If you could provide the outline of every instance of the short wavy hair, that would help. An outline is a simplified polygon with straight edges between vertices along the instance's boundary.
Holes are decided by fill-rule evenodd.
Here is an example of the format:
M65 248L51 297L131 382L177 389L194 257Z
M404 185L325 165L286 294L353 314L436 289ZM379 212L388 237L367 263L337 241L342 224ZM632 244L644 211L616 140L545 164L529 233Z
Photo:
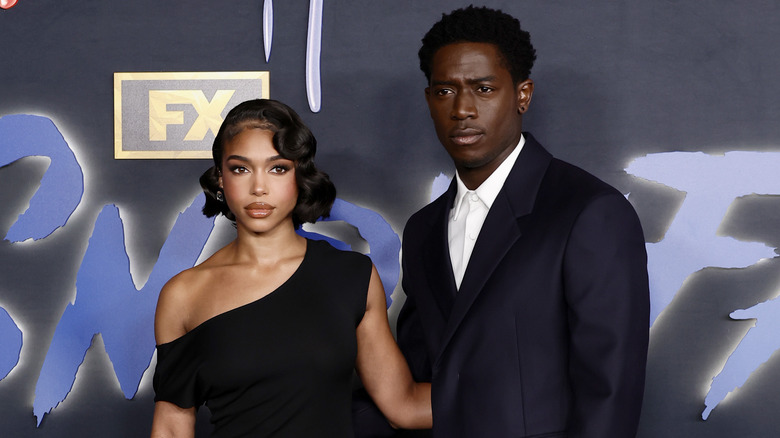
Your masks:
M418 53L421 69L430 84L433 58L436 52L443 47L450 44L466 42L488 43L496 45L503 58L502 63L510 73L514 84L528 79L536 57L536 53L530 41L530 33L521 29L519 20L501 11L484 7L469 6L465 8L457 9L448 14L443 14L441 20L432 26L422 39L422 45Z
M219 179L221 172L224 146L245 129L261 129L273 132L273 146L280 156L294 162L298 196L292 215L293 224L296 229L306 222L314 223L319 218L328 217L336 195L336 190L328 175L315 167L316 139L295 111L281 102L269 99L256 99L241 103L230 111L221 125L213 143L212 152L214 164L200 178L200 184L206 195L206 201L202 211L208 218L221 214L235 222L235 216L229 209L227 203L217 199L217 194L220 190Z

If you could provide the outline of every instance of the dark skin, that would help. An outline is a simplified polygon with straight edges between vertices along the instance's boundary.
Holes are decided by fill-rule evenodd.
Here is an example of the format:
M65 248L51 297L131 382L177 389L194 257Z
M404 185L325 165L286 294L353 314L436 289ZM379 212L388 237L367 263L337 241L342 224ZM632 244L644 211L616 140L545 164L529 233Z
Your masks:
M434 54L431 66L431 80L425 91L426 99L438 138L453 160L460 177L468 189L474 190L486 180L515 148L520 139L522 131L522 116L529 107L534 87L533 81L529 79L514 83L497 46L490 43L461 42L444 46Z

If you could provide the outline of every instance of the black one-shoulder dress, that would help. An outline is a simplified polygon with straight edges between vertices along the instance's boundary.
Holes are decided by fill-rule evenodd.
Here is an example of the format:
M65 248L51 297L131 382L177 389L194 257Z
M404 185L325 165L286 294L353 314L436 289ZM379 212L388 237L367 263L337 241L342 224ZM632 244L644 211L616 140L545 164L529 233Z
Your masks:
M372 265L369 258L361 254L337 250L326 242L309 240L303 262L282 286L263 298L211 318L176 340L157 346L157 363L153 383L156 401L167 401L184 408L206 405L210 410L214 437L352 437L351 402L352 379L356 356L356 329L364 314Z

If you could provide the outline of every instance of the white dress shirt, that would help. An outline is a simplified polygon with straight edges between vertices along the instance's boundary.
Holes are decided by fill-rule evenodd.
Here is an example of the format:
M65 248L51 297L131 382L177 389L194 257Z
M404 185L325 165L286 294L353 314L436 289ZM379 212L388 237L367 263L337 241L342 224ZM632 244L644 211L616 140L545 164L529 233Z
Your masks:
M450 215L448 226L448 243L452 267L457 287L459 289L474 246L489 211L499 192L503 186L525 142L524 137L521 136L519 143L510 154L488 178L475 190L468 190L456 171L457 194Z

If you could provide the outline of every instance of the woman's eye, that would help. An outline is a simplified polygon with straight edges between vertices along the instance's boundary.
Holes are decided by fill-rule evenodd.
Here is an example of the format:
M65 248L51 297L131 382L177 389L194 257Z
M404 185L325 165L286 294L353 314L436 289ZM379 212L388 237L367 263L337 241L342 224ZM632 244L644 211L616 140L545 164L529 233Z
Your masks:
M280 165L276 165L271 168L270 172L273 173L281 174L285 173L290 170L288 166Z
M245 166L236 166L230 168L231 172L234 173L238 174L240 173L244 173L248 171Z

